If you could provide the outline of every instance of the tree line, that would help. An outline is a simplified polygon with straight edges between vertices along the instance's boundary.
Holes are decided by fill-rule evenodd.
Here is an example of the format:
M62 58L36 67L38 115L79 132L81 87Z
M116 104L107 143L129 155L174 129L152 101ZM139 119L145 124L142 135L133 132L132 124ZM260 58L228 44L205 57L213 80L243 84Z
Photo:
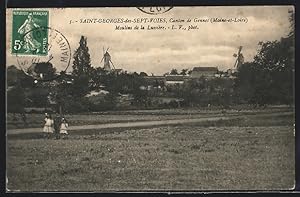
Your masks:
M9 88L7 92L7 108L8 112L18 113L24 111L24 107L42 107L53 106L52 103L57 107L61 107L65 112L76 112L102 110L111 110L116 109L117 103L117 98L122 94L129 94L133 96L131 105L140 108L155 107L151 102L152 93L140 87L147 87L148 83L145 79L146 73L109 72L100 67L96 68L92 67L87 41L87 37L81 36L78 47L74 54L72 68L72 73L69 75L63 71L57 74L54 66L50 63L40 63L36 67L36 72L43 73L44 77L55 78L55 80L41 83L34 83L33 77L25 74L14 66L7 67L7 84ZM202 77L198 79L189 80L182 84L178 84L173 86L165 87L165 91L158 95L184 99L182 106L192 106L199 105L203 106L212 105L220 105L225 107L238 104L254 104L262 106L269 104L294 104L294 74L295 54L294 31L294 13L290 14L291 29L289 34L279 40L262 42L258 43L259 49L253 61L242 64L235 73L236 77L234 79L226 78L215 78L209 79ZM103 89L109 92L104 97L97 101L91 102L86 96L90 91ZM182 69L179 73L176 69L172 69L168 74L177 75L188 75L189 69ZM173 105L170 107L177 107L177 105Z

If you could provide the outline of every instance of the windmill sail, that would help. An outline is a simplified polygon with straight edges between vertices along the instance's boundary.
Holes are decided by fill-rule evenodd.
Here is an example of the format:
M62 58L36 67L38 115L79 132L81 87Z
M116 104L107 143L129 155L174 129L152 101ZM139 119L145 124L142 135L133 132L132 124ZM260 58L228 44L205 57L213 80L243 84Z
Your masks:
M115 67L112 61L110 60L111 65L112 63L113 69L115 69Z
M236 60L234 64L234 68L239 68L240 65L244 63L244 57L242 53L241 52L243 47L241 45L238 50L238 53L233 55L235 58L236 56Z

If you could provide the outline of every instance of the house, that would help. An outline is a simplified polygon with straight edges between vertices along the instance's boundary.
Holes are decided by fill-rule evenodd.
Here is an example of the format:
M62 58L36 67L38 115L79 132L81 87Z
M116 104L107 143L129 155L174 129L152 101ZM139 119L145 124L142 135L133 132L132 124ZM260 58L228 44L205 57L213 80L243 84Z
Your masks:
M142 77L144 78L147 84L147 85L156 86L160 85L165 83L165 76L146 76Z
M216 67L194 67L190 75L190 78L194 79L202 77L208 78L212 78L215 77L218 72L218 68Z
M186 76L184 75L166 75L165 78L165 84L166 86L171 85L179 84L183 84L185 80Z

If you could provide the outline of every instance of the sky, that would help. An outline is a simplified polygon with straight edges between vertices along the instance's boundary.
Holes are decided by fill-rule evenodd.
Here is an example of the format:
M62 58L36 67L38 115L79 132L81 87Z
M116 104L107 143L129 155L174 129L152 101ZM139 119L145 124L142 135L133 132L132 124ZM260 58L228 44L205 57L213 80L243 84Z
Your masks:
M36 9L39 10L49 10L49 26L61 32L67 39L70 44L72 54L78 48L80 38L82 35L87 37L87 43L91 59L91 63L93 67L103 67L103 62L100 64L103 54L102 48L110 47L108 51L116 68L120 68L132 72L144 72L151 74L160 75L170 71L173 67L178 70L185 69L189 69L200 66L215 66L222 70L232 69L235 61L233 54L237 52L239 46L243 46L242 52L246 61L252 61L258 49L258 42L263 41L273 41L287 35L289 31L288 10L293 9L293 6L241 6L203 7L176 7L165 13L157 15L150 15L142 12L135 7L125 8L60 8ZM115 30L116 23L81 23L79 22L70 24L70 20L74 21L82 19L94 19L107 19L126 18L130 19L139 18L163 18L168 22L161 25L168 27L181 25L186 26L193 25L197 25L198 29L189 31L183 30ZM7 9L6 18L7 16L7 39L6 43L7 51L7 66L12 65L17 65L16 56L11 53L12 9ZM192 20L196 18L208 19L213 18L228 18L246 19L247 23L243 22L231 23L226 22L218 23L196 23ZM191 18L192 23L169 23L171 19L186 19ZM58 70L61 70L59 64L54 60L58 58L54 58L53 63ZM148 25L153 26L159 25L153 22L142 24L146 26ZM54 51L52 55L55 57L58 55ZM137 24L127 24L134 27ZM124 27L125 24L118 24ZM72 65L73 57L70 61Z

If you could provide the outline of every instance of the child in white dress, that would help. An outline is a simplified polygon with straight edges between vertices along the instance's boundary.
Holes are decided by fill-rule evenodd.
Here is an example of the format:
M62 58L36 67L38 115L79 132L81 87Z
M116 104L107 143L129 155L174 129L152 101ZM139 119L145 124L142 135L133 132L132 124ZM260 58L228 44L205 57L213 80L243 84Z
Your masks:
M54 122L51 116L51 115L46 114L46 116L44 120L45 122L44 126L43 131L44 132L46 133L48 138L50 137L50 134L54 132L54 127L53 129Z
M60 128L60 134L67 135L68 135L67 129L68 131L68 126L69 126L65 118L62 118L62 120Z

